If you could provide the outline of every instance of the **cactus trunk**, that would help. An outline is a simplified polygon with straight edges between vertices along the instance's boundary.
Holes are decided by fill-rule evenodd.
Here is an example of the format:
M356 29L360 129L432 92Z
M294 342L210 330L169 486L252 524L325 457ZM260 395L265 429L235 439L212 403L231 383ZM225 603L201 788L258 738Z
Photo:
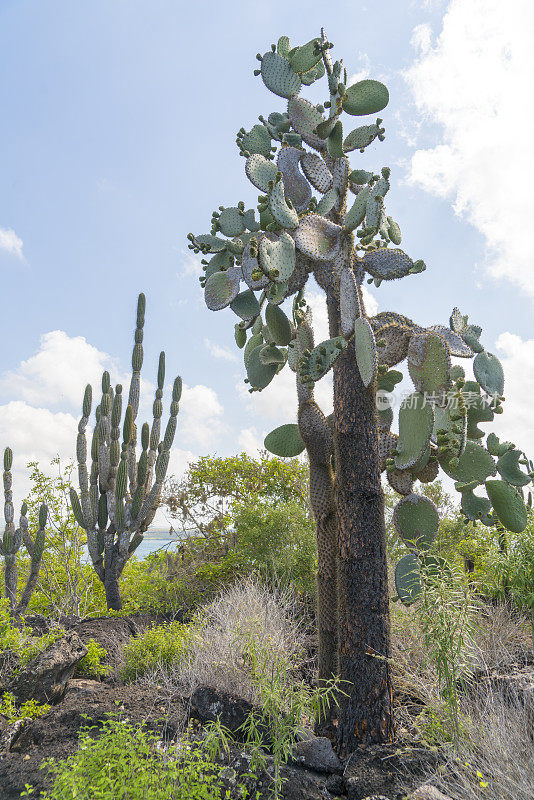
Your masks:
M107 608L110 610L115 610L117 611L122 609L122 600L120 595L118 569L116 563L114 563L106 568L104 585L106 598Z
M4 571L5 595L8 600L10 608L10 611L13 615L17 602L17 572L16 555L4 555Z
M339 751L347 754L363 743L390 741L394 735L391 682L388 661L390 654L390 631L384 506L379 467L378 440L374 389L364 387L356 361L354 349L348 347L334 366L335 454L336 476L335 484L339 531L338 574L338 629L339 673L342 680L350 682L341 686L348 696L341 700L338 730Z

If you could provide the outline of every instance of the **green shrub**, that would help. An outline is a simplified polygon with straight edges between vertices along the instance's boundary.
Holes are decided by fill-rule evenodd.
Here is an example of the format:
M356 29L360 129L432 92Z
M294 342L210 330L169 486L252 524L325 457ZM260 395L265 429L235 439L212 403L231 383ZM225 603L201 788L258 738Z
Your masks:
M220 728L208 734L201 747L184 739L164 753L159 747L158 736L142 727L134 727L118 719L108 719L100 728L94 727L81 730L79 749L66 760L58 761L49 760L42 765L52 778L52 788L41 795L42 800L119 800L221 800L228 796L220 784L222 768L212 761L212 755L221 745ZM27 786L21 797L31 796L35 790Z
M197 635L194 628L189 627L177 622L171 622L157 626L152 626L139 636L131 638L123 650L124 664L121 671L122 677L126 680L134 680L161 667L166 668L181 660Z
M111 667L102 663L102 659L107 657L107 650L92 638L85 642L88 652L78 663L75 668L74 674L79 677L98 679L107 675L111 672Z
M33 698L23 703L17 707L15 696L10 692L4 692L0 701L0 714L7 718L11 722L18 720L38 717L47 713L50 709L50 705L37 703Z
M18 669L26 664L39 653L46 649L52 643L63 636L65 632L62 628L55 628L41 636L33 636L31 629L22 622L19 622L15 625L10 617L8 600L0 597L0 653L8 651L13 654Z

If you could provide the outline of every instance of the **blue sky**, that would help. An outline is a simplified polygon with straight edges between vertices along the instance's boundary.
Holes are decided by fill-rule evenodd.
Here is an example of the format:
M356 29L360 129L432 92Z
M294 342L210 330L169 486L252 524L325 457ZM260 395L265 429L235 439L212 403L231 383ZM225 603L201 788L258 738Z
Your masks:
M0 104L3 121L0 131L0 269L3 299L0 375L0 447L12 443L22 492L25 465L32 457L44 462L58 452L66 459L74 454L74 433L84 384L107 366L119 377L128 370L137 292L147 293L144 377L153 382L159 349L166 349L169 376L180 372L187 386L172 465L179 471L190 457L207 452L229 453L254 448L269 429L295 416L290 381L251 401L242 389L243 365L233 342L233 314L229 310L214 314L205 308L195 272L199 266L187 248L186 233L209 231L211 212L221 204L254 203L257 192L248 184L235 141L235 131L284 106L253 74L256 52L263 52L284 33L301 45L317 34L322 24L350 75L377 77L388 85L392 102L383 113L387 139L352 157L353 166L393 168L387 211L401 223L405 251L428 264L426 273L372 290L380 310L394 308L424 324L445 323L454 304L484 327L484 342L501 355L510 372L508 429L518 439L524 434L530 405L522 391L534 365L532 333L534 254L529 235L533 212L530 186L532 124L521 115L532 65L528 31L534 32L532 8L525 0L511 0L504 11L496 0L467 0L325 4L310 0L305 7L285 2L180 3L167 1L45 2L0 0ZM316 86L307 95L316 102L326 98Z

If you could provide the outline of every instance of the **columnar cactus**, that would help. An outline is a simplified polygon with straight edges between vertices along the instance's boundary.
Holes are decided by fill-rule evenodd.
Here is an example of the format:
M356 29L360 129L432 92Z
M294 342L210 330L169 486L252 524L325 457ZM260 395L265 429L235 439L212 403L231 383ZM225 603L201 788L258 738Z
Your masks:
M102 378L102 398L95 411L96 420L92 435L90 475L87 468L87 452L86 429L91 411L92 399L92 387L88 385L84 393L82 416L78 427L77 448L79 494L71 488L71 505L78 524L87 532L88 550L96 573L104 585L109 609L119 610L122 606L119 588L119 578L129 558L139 545L157 510L176 429L182 386L179 376L174 381L169 419L162 439L161 435L162 399L165 374L165 353L160 353L152 425L144 423L141 429L141 452L137 461L137 429L136 424L140 392L140 373L143 361L143 332L145 309L145 296L141 293L138 300L134 347L132 357L132 373L126 410L123 417L122 385L117 384L114 391L111 386L109 372L104 372Z
M360 168L351 170L347 154L384 139L382 118L343 134L342 116L376 115L389 103L388 89L380 82L366 79L349 86L342 61L332 62L331 47L323 31L320 36L300 47L292 47L285 35L262 57L258 73L272 93L286 100L286 108L272 113L249 131L239 130L237 141L247 177L262 193L258 200L259 219L241 203L213 214L211 234L189 235L190 248L205 255L203 284L207 307L214 311L228 307L241 319L235 326L236 344L243 349L249 391L262 391L287 364L296 374L298 404L297 423L287 423L266 436L265 447L280 457L293 457L306 449L310 464L310 495L318 529L318 570L319 678L339 675L345 682L337 732L339 751L348 752L357 744L390 739L394 734L388 659L390 652L385 523L381 471L402 497L393 519L410 552L397 567L397 587L400 598L408 602L416 596L418 575L438 527L437 513L431 502L413 492L414 480L428 482L436 479L440 467L456 479L466 517L492 525L500 521L514 531L526 525L526 512L518 488L532 480L532 466L520 452L490 436L485 447L477 441L485 435L476 425L502 411L503 376L499 361L479 344L480 330L455 309L448 325L424 328L394 311L367 316L361 287L365 277L378 288L382 282L418 274L426 268L422 260L413 260L398 247L401 241L400 225L385 212L385 199L390 187L390 168L384 167L379 174ZM311 275L325 292L331 338L316 345L303 292ZM394 411L387 399L403 375L393 367L406 360L415 391L399 411L399 435L390 432ZM314 400L314 384L331 369L334 377L334 414L327 419ZM303 84L307 86L326 75L329 97L321 106L298 96ZM466 382L462 368L451 363L451 357L473 357L476 382ZM293 295L291 319L281 306ZM487 498L473 494L478 485L485 485ZM518 465L527 464L530 474L522 473ZM499 471L502 480L489 480Z
M5 595L8 600L11 616L18 616L26 610L37 581L44 550L45 540L45 529L48 513L47 505L41 504L39 514L39 527L34 537L30 534L27 515L27 505L23 502L19 520L19 527L15 529L14 520L14 511L12 499L12 479L11 470L13 455L9 447L4 450L4 470L3 474L5 531L0 538L0 554L4 560L4 573ZM24 589L19 600L17 602L17 590L18 574L16 556L23 542L30 557L30 572Z

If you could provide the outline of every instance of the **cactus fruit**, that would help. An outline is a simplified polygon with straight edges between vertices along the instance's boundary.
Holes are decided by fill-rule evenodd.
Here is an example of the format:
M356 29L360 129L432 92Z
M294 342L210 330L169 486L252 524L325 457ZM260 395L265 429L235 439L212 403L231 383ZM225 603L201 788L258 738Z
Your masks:
M357 364L363 384L366 388L370 386L376 377L378 365L377 352L376 344L373 332L370 324L366 318L355 319L354 328L354 338Z
M343 98L343 110L350 115L360 116L378 113L386 107L389 101L389 93L385 85L377 81L367 79L358 82L348 87Z
M298 429L298 425L294 424L286 424L277 428L267 435L264 441L265 448L271 453L280 457L289 458L298 456L305 448L305 446Z
M5 526L4 533L0 537L0 555L4 560L4 576L5 596L9 605L9 611L12 617L18 617L25 612L36 585L43 555L45 543L45 530L49 511L44 503L40 506L38 518L38 526L33 537L30 533L27 515L27 506L24 502L21 508L18 528L15 528L12 494L12 479L11 470L13 459L12 449L8 447L4 451L3 464L4 510ZM17 599L18 579L17 553L23 543L30 557L30 566L28 578L19 599ZM84 407L87 407L87 392L84 401Z
M439 515L436 507L430 499L418 494L413 493L404 497L397 503L393 515L393 523L397 532L408 548L420 551L428 550L435 540L439 525Z
M71 507L78 523L87 533L88 550L97 576L104 583L108 608L119 610L122 604L119 588L119 577L128 559L143 537L155 514L168 465L170 449L174 438L182 388L181 380L177 377L173 386L169 420L162 441L160 435L165 367L165 353L160 353L152 428L144 424L141 436L142 452L138 462L136 454L137 433L135 424L139 405L140 373L143 357L142 347L145 299L142 293L138 300L137 324L132 360L132 374L122 430L122 446L119 442L122 413L122 388L119 384L112 392L108 373L104 373L102 384L103 397L97 411L91 451L92 464L89 485L87 479L85 432L91 405L91 393L89 387L84 395L83 415L79 425L77 452L80 493L71 488ZM209 280L218 275L228 275L223 272L213 274Z

